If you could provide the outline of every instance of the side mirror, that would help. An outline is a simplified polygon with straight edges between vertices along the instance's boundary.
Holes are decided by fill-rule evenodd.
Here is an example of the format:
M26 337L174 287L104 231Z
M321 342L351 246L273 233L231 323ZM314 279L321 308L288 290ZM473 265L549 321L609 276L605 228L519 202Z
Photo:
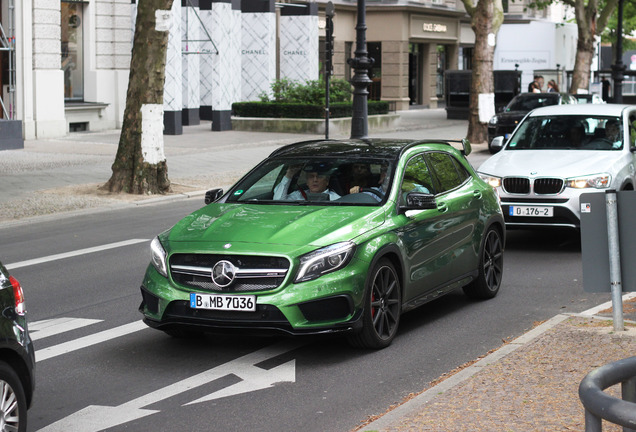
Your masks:
M504 143L504 137L502 136L498 136L493 139L491 143L491 149L498 151L503 147Z
M223 189L219 188L218 188L206 191L205 196L205 203L206 205L211 203L219 199L223 194Z
M402 210L416 210L437 209L437 204L434 195L425 193L417 192L411 192L407 194L406 201L406 206L402 207Z

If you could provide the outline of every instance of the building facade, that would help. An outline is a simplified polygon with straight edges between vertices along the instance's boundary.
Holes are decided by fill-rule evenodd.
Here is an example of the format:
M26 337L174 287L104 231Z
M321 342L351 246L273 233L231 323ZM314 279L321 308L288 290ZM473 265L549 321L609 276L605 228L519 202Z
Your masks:
M3 72L0 76L3 103L2 118L20 120L24 139L59 137L75 131L94 131L121 128L124 112L136 12L136 0L0 0L0 22L8 39L0 53ZM175 0L171 11L169 47L167 57L164 99L164 133L180 134L183 127L209 119L213 130L225 130L231 127L231 103L256 99L270 91L270 85L277 77L301 81L318 79L324 64L325 2L276 3L272 0ZM474 35L461 0L367 0L367 49L375 61L371 73L370 98L388 101L399 111L413 105L435 108L444 100L444 71L471 68ZM353 73L346 60L355 54L356 0L336 0L334 23L335 52L333 60L335 77L350 79ZM524 12L524 2L505 2L506 26L551 21L547 11ZM526 25L521 33L524 40L533 40L536 32L544 32L540 26ZM569 64L557 60L561 54L554 52L546 69L559 62L564 69ZM513 65L502 56L495 68L509 68ZM556 49L562 44L554 41Z

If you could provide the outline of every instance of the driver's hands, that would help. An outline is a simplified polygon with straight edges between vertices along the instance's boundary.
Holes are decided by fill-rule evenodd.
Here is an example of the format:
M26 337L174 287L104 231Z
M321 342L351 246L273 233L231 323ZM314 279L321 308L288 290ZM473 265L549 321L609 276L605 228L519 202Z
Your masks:
M349 193L351 194L355 193L359 193L360 191L360 186L354 186L351 188L350 189Z
M300 165L293 165L289 167L288 166L285 176L290 179L292 179L300 170L302 166Z

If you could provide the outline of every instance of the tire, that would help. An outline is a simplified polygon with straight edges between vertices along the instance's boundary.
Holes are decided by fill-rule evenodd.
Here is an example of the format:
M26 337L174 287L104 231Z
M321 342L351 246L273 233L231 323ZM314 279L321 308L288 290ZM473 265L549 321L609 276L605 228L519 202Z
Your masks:
M16 431L21 432L25 432L27 427L27 405L25 393L22 383L15 371L6 362L0 361L0 432Z
M362 321L363 325L361 331L349 337L350 344L356 347L371 349L380 349L389 346L397 333L401 311L401 289L399 279L392 263L387 258L381 258L370 273L371 277L368 279L365 291Z
M490 227L487 231L481 246L478 273L477 278L469 284L463 287L463 291L469 298L476 299L489 299L495 297L499 290L503 273L503 246L500 232L494 227Z

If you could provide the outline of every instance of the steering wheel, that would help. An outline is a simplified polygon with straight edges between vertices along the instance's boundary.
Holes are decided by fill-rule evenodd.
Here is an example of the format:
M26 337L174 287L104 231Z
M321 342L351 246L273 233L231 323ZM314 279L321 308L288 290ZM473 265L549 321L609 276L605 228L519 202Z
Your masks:
M384 194L379 191L375 189L369 188L361 188L360 191L360 193L367 192L371 193L375 195L380 198L381 201L384 197Z

